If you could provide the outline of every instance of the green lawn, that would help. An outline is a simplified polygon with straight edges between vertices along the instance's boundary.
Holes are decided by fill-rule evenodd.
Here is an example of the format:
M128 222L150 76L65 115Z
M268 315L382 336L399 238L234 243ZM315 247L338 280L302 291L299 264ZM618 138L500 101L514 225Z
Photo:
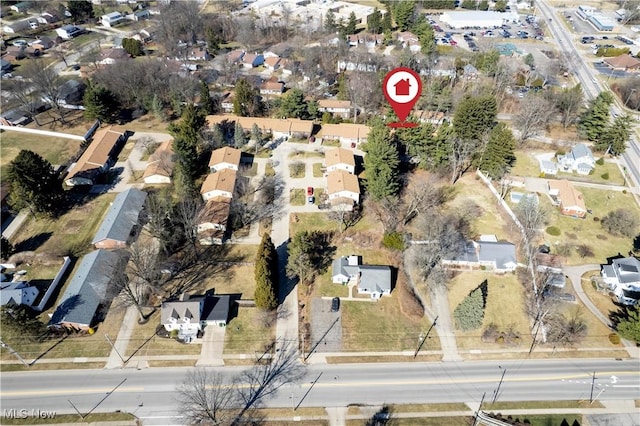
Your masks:
M290 204L293 206L301 206L305 204L306 202L306 198L305 189L295 188L290 190Z
M161 326L160 321L160 308L150 316L148 321L144 324L135 324L127 349L122 357L127 357L134 354L139 356L170 355L198 355L201 351L201 345L197 344L184 344L179 342L175 339L161 337L156 334L156 330Z
M338 140L332 140L324 141L323 139L322 144L323 146L334 147L339 147L341 146L341 142Z
M270 326L265 323L265 316L258 308L252 307L238 307L238 316L231 318L226 328L225 334L224 353L229 354L243 353L248 354L262 354L266 346L273 342L275 338L275 323Z
M574 249L570 256L564 262L569 265L604 262L606 258L615 255L620 252L625 253L633 246L630 238L611 235L604 229L599 221L593 221L594 217L601 219L611 211L620 208L628 208L640 216L640 210L637 206L631 194L625 194L620 192L581 187L575 187L583 194L586 208L592 210L593 214L588 214L585 219L577 219L561 215L558 209L552 207L547 197L540 197L541 202L550 210L549 219L549 225L559 227L562 235L556 237L545 234L546 242L552 246L564 243L569 243L574 246L585 244L591 248L595 255L581 258Z
M298 232L303 230L338 231L339 227L338 222L331 220L326 213L293 213L290 219L290 235L294 235ZM375 219L367 215L345 232L349 234L356 233L362 233L366 231L374 231L379 233L378 239L381 239L382 227Z
M480 329L468 331L455 330L458 344L461 348L470 349L484 347L501 347L496 343L483 343L481 337L483 330L491 323L496 324L498 331L507 331L510 327L521 335L520 346L531 344L529 320L525 312L523 288L514 274L498 275L486 272L471 272L467 271L460 274L448 284L449 303L452 316L455 309L470 292L486 279L488 283L488 292L483 323Z
M80 146L80 141L65 138L55 137L50 137L13 131L2 131L0 135L0 166L4 168L7 164L15 158L21 150L30 150L37 153L54 165L59 165L64 163L70 159L72 155L76 153ZM2 177L6 174L2 172Z
M453 209L465 202L473 201L481 208L482 212L475 220L472 225L475 235L494 234L500 239L511 240L510 236L512 232L516 232L513 228L511 221L506 219L497 203L497 200L483 182L478 179L472 174L464 175L454 186L454 193L455 197L448 205Z
M291 179L292 178L304 178L306 173L306 171L304 163L299 163L301 164L289 164L289 170Z
M321 163L314 163L313 166L313 177L318 178L323 177L323 173L322 170L323 164Z
M76 414L56 414L54 419L42 419L35 417L29 417L25 419L11 419L4 417L2 419L2 425L37 425L60 424L71 424L75 423L82 424L97 424L109 422L118 422L118 424L127 425L136 425L136 418L133 414L119 412L115 413L93 413L82 419Z
M267 163L265 167L265 176L270 177L276 176L275 175L276 173L274 168L273 168L272 164L268 163Z
M389 297L383 297L379 302L359 302L343 300L342 305L342 350L347 351L391 351L412 350L416 349L420 335L428 330L431 324L426 318L416 321L409 318L402 314L398 297L393 295ZM435 337L426 341L421 349L426 351L439 349L439 341ZM367 328L363 328L363 324L367 324ZM366 257L363 262L368 263Z

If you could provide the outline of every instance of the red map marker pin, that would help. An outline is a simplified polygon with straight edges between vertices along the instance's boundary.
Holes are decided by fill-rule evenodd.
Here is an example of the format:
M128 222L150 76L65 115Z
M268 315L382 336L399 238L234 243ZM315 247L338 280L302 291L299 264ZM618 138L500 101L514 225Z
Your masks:
M416 72L411 69L403 67L392 69L385 77L383 83L383 92L387 100L401 122L394 122L386 124L391 127L417 127L418 123L407 122L405 121L414 106L420 97L422 89L422 85L420 77Z

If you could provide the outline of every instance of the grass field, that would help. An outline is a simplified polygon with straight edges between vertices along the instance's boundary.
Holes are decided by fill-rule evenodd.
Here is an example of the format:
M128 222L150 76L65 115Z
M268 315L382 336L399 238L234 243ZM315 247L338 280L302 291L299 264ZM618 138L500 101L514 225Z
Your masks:
M197 344L183 344L174 339L161 337L156 335L156 331L160 325L160 311L158 308L149 318L145 324L135 324L127 349L123 357L127 357L134 354L139 356L168 355L198 355L201 351L201 345Z
M76 153L80 146L80 141L65 138L44 136L12 131L2 131L0 135L1 142L0 147L0 167L4 167L16 157L21 150L30 150L37 153L47 160L53 165L59 165L64 163L70 159L72 155ZM2 177L6 174L2 172Z
M61 256L69 254L80 255L91 250L91 242L100 223L109 205L115 198L114 194L105 194L97 197L82 206L76 207L60 217L54 219L29 217L26 222L20 229L11 242L22 250L33 250L39 253L47 253Z
M488 291L484 318L482 327L476 330L466 331L456 330L458 346L465 349L471 349L481 347L500 347L499 344L486 343L482 342L481 337L483 330L491 323L496 324L498 331L506 331L511 328L520 334L520 346L531 344L529 321L525 312L523 288L514 274L499 275L483 272L463 272L454 278L448 285L449 304L452 315L455 309L470 292L486 279L488 283Z
M136 418L133 414L118 412L116 413L93 413L82 419L76 414L56 414L54 419L43 419L35 417L29 417L25 419L11 419L3 417L2 422L3 425L37 425L60 424L71 424L75 423L82 424L97 424L103 422L121 422L117 424L130 425L136 425Z
M555 237L545 234L546 242L552 246L562 243L571 243L574 247L580 244L587 244L592 250L594 255L581 258L574 249L569 257L565 259L565 263L569 265L604 262L606 258L615 255L620 252L626 253L633 246L630 238L610 235L602 226L600 222L593 221L594 217L603 218L611 211L621 208L630 209L640 216L640 210L635 203L631 194L583 187L579 187L578 190L583 194L586 207L594 212L583 219L577 219L561 215L558 210L552 207L549 200L545 197L540 197L540 199L550 212L548 220L550 225L560 228L562 235Z
M304 163L300 163L303 165L301 166L296 165L298 164L289 164L289 169L291 179L292 178L304 178L306 173L305 166L304 168Z
M225 333L224 353L229 354L243 353L248 354L254 353L259 357L264 351L266 346L273 342L275 338L275 324L270 326L264 322L264 316L257 307L238 307L237 316L229 320Z
M290 204L293 206L301 206L305 204L306 200L305 189L295 188L290 190Z
M293 236L298 232L304 230L339 231L339 226L338 222L331 220L326 213L293 213L290 219L290 235ZM380 236L382 232L381 225L375 219L366 215L360 221L346 231L345 234L357 233L365 231L379 230Z
M322 167L322 163L313 163L313 176L314 178L318 178L323 177Z
M473 223L473 227L474 233L478 235L491 234L495 235L500 239L511 241L510 235L518 232L511 220L507 221L503 215L501 209L498 205L496 199L485 185L472 174L468 174L459 180L454 187L454 192L455 198L448 204L453 210L464 202L473 201L481 208L482 212Z
M399 298L393 295L389 297L383 297L377 302L351 302L343 299L342 308L342 350L347 351L389 351L416 350L419 337L429 329L431 322L425 318L418 321L412 320L401 313ZM425 351L439 349L439 342L437 338L429 338L421 348ZM368 324L364 328L363 324Z

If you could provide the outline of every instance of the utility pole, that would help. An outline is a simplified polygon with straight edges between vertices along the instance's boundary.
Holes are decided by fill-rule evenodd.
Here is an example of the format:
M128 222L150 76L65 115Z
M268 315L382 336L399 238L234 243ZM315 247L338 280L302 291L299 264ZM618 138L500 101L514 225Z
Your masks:
M593 396L594 386L595 384L596 374L594 370L592 377L591 387L590 394L590 404L594 403L593 402Z
M427 332L424 337L419 344L414 354L414 359L416 358L419 352L429 335L431 331L434 327L436 324L438 317L437 315L432 324Z
M486 393L487 392L484 392L477 410L476 411L474 415L474 422L473 426L477 426L478 419L479 413L481 409Z
M502 374L497 388L494 392L494 397L493 395L492 403L495 403L499 395L500 389L501 386L507 370L505 369L507 368L502 369L499 365L499 369L500 367L502 370Z
M7 344L0 338L0 346L8 350L10 354L11 354L16 357L19 361L25 365L25 366L30 367L30 364L26 362L22 356L10 346Z

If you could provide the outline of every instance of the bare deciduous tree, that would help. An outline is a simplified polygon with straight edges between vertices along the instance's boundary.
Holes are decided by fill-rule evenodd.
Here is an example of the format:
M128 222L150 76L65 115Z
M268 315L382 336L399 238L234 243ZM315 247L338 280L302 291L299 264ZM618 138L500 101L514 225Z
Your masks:
M9 80L3 83L3 89L10 93L12 98L16 100L22 109L33 117L39 126L36 115L37 111L36 110L39 103L40 96L38 92L30 81L26 79L19 79L15 79Z
M201 198L195 195L186 195L183 199L178 202L175 208L175 223L180 226L184 236L194 249L197 249L197 218L203 206L203 203Z
M350 227L354 226L362 217L361 210L358 206L351 207L345 204L334 207L328 214L328 218L338 223L340 233L342 233Z
M30 61L24 65L24 77L31 82L33 89L38 93L57 111L60 120L64 125L65 121L66 110L61 106L62 94L61 87L64 81L52 66L49 66L43 59L39 58Z
M513 117L516 129L520 132L519 141L523 142L536 135L547 127L551 118L555 111L554 105L541 95L530 95L520 101L520 112Z
M178 388L178 401L190 424L228 425L237 416L239 403L236 384L227 382L221 373L205 368L198 368L189 371L185 380Z

